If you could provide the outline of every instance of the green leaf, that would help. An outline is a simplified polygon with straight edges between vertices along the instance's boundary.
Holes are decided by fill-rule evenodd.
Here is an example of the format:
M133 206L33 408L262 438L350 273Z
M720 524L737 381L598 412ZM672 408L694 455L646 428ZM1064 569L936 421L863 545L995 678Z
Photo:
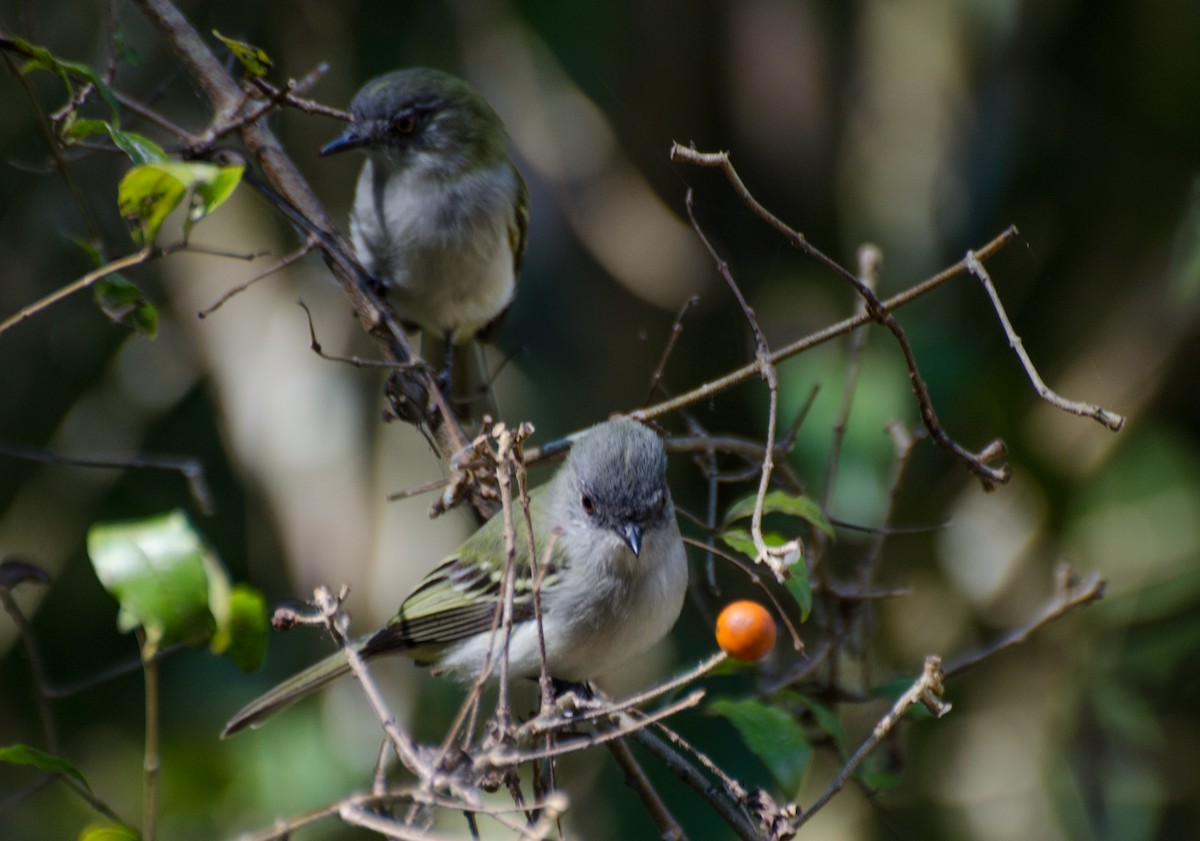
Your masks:
M144 245L152 243L166 217L191 193L193 200L184 223L185 235L194 224L213 211L231 195L240 182L244 169L241 165L223 166L209 163L161 160L136 166L125 175L118 188L118 205L123 216L135 226L135 240Z
M780 490L775 490L767 493L764 498L763 514L778 513L801 518L819 529L831 537L835 536L832 526L818 504L806 495L793 495ZM726 513L724 522L728 524L751 517L755 508L757 495L750 495L735 502Z
M41 770L71 778L86 790L90 792L90 787L83 776L73 764L67 760L30 746L18 743L0 748L0 761L12 764L33 766Z
M107 121L95 119L77 119L64 134L68 141L82 140L95 134L104 133L109 135L114 145L128 156L135 165L168 161L165 150L156 143L143 135L135 132L120 130Z
M742 529L727 529L719 534L720 540L735 551L752 559L757 557L757 548L749 532Z
M217 630L214 634L210 647L214 653L223 655L232 661L244 672L251 672L260 668L265 658L270 624L265 600L261 593L245 585L235 585L226 601L226 609L214 609L214 614L217 618Z
M96 524L88 531L87 548L96 574L106 589L119 602L118 628L126 632L141 626L145 637L143 656L149 659L161 646L180 640L208 640L213 630L214 620L209 607L211 589L229 585L213 551L207 547L181 510L168 514L135 521Z
M30 58L19 68L22 74L37 70L45 70L56 73L60 78L69 97L74 93L72 79L92 84L110 109L114 122L119 122L120 115L118 102L111 89L96 71L86 64L58 58L46 48L37 46L19 37L8 37L9 44Z
M796 601L800 609L800 616L801 622L806 621L812 610L812 595L806 562L800 560L789 568L790 575L786 583L786 588Z
M785 711L754 699L717 699L708 705L706 712L724 717L736 728L747 747L765 764L785 792L792 794L796 793L812 762L813 750L800 725Z
M263 76L273 67L273 61L265 51L258 47L248 43L224 36L214 28L211 33L228 48L242 65L245 71L252 76Z
M167 161L166 152L158 144L141 134L134 132L119 130L109 125L107 127L114 144L129 157L132 162L136 165Z
M139 841L140 836L127 827L113 824L94 824L84 829L79 836L79 841Z
M146 300L139 288L120 274L112 274L100 279L94 284L93 293L95 302L110 320L148 338L153 338L156 334L158 317L156 308Z

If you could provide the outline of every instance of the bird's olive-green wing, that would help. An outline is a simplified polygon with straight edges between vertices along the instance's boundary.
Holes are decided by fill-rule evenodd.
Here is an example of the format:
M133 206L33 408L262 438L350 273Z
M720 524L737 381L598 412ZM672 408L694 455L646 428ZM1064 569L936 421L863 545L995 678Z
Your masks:
M498 627L497 611L502 609L502 589L505 554L503 514L498 513L465 542L457 552L428 574L403 603L394 618L368 641L364 653L371 655L397 649L435 649ZM523 513L518 508L514 513L516 578L514 590L513 613L515 623L530 619L534 616L527 535ZM546 533L547 539L538 539L537 543L542 589L553 587L565 558L556 546L547 564L543 555L550 530L547 519L546 490L545 486L532 492L530 510L536 534Z

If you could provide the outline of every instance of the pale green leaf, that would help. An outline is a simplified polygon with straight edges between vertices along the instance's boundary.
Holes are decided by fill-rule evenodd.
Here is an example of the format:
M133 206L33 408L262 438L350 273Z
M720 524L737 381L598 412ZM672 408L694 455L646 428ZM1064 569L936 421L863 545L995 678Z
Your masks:
M113 824L94 824L84 829L79 836L79 841L139 841L140 836L129 828Z
M135 521L96 524L88 531L87 548L96 574L106 589L119 602L118 626L123 632L142 627L145 636L144 657L152 656L161 646L180 640L203 641L210 637L215 623L210 608L210 590L216 577L212 571L221 569L213 553L204 543L183 512L176 511L168 514Z

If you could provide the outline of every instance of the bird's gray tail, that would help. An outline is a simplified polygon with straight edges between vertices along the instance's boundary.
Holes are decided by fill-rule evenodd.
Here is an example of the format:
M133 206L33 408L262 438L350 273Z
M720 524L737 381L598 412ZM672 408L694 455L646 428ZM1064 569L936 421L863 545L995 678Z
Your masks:
M257 727L277 712L349 672L349 666L344 652L340 650L284 681L249 703L228 722L221 734L221 738L226 738L248 727ZM354 642L360 650L366 639Z

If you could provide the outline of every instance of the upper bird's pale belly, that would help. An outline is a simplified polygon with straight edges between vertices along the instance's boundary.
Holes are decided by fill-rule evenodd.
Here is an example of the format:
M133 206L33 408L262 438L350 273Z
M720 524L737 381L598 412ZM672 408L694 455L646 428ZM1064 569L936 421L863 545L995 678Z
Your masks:
M372 161L366 162L361 177L350 227L355 248L363 267L388 287L392 304L401 319L415 323L424 330L463 341L500 315L512 300L515 284L515 268L509 230L513 209L509 198L487 181L484 188L469 179L448 185L402 173L391 176L380 190L371 188L375 178Z

